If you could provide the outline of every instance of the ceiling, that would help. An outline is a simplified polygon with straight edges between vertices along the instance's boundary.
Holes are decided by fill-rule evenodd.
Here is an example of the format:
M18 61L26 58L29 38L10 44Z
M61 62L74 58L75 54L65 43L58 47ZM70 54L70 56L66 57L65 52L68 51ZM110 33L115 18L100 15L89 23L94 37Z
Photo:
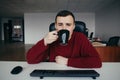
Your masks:
M114 1L116 0L0 0L0 17L23 17L24 13L37 12L58 12L60 10L64 9L69 10L73 12L94 12L100 9L105 7L106 6L110 4Z

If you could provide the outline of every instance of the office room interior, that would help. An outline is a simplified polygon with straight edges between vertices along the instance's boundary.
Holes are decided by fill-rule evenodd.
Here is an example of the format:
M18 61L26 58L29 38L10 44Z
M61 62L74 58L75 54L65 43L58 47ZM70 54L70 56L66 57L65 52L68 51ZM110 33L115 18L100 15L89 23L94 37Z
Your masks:
M16 60L21 61L25 61L25 57L26 53L28 50L30 48L40 40L49 32L49 28L50 24L54 22L55 17L58 11L63 10L68 10L72 12L75 16L75 20L77 21L81 21L85 23L88 30L88 36L86 37L90 37L91 33L93 32L92 40L98 40L98 44L96 41L95 47L93 43L93 45L96 49L100 55L103 62L118 62L120 61L119 56L120 58L120 38L119 40L117 44L117 46L109 46L107 47L106 45L111 37L115 36L119 36L120 37L120 1L118 0L20 0L11 0L13 1L7 0L1 0L0 3L0 49L0 60L6 61L11 60L15 61ZM108 53L109 54L104 54L104 53Z

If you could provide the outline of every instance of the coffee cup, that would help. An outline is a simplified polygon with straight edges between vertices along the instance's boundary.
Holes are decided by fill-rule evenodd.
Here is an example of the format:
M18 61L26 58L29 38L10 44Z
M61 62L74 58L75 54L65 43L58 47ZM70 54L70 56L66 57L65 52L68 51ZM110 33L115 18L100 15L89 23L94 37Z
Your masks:
M69 31L65 29L63 29L58 32L59 40L61 45L67 45L68 43L69 35Z

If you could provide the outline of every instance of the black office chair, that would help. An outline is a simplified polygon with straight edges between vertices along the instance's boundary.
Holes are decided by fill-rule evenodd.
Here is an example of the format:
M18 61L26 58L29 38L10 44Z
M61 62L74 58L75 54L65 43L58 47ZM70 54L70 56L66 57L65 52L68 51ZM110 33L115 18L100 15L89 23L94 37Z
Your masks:
M74 31L78 32L82 32L84 34L88 37L88 32L86 31L87 29L85 23L81 21L75 21L75 27ZM55 30L55 23L51 23L49 27L49 31L51 31Z
M120 40L120 36L112 36L114 37L110 37L108 41L107 46L118 46L119 40Z

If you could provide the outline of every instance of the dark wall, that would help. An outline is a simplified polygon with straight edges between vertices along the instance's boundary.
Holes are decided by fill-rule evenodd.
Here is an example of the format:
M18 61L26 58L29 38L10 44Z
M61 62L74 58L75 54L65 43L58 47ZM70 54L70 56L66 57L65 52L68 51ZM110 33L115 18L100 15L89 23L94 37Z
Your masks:
M0 19L0 42L2 39L2 29L1 18Z

